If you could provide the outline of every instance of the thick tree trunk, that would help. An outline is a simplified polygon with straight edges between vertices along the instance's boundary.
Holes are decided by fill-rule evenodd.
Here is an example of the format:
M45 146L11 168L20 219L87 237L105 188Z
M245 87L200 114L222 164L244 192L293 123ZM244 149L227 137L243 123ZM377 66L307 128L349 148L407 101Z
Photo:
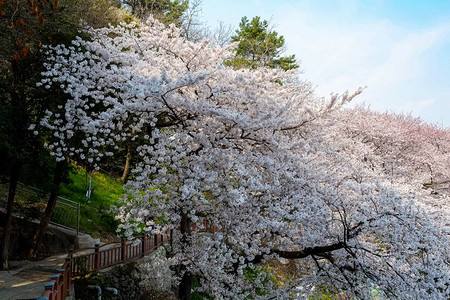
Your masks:
M126 160L123 173L120 179L121 181L125 181L128 175L130 170L131 158L131 146L128 146Z
M21 64L18 62L13 60L11 63L11 69L12 73L11 80L11 109L13 118L11 119L12 129L9 133L9 138L14 151L13 156L14 156L12 164L10 166L10 180L5 220L3 227L3 233L0 254L0 267L3 269L9 269L8 253L11 230L11 226L13 211L13 207L20 171L22 166L24 137L23 129L26 121L24 108L26 107L24 97L20 88L16 84L22 80L23 73L21 70Z
M3 233L1 243L0 253L0 257L1 269L5 270L9 269L9 245L11 230L12 219L13 211L13 207L18 181L21 166L20 162L16 162L12 164L10 174L10 179L8 195L8 199L6 211L5 221L3 225Z
M192 283L192 276L189 271L185 271L184 275L183 276L179 287L179 291L178 298L181 300L189 300L191 295Z
M193 277L183 264L180 269L185 272L184 273L180 284L178 294L178 298L182 300L189 300L191 296L192 282ZM190 224L191 222L186 213L182 212L181 215L181 225L180 229L181 231L182 237L181 241L183 250L184 252L184 248L190 244L191 232L191 228Z
M55 207L59 193L60 189L60 184L64 177L67 164L66 160L65 161L57 162L56 166L52 185L46 208L37 230L33 239L33 244L28 254L28 258L31 259L36 257L38 248L42 240L42 238L47 228L50 221L51 215Z

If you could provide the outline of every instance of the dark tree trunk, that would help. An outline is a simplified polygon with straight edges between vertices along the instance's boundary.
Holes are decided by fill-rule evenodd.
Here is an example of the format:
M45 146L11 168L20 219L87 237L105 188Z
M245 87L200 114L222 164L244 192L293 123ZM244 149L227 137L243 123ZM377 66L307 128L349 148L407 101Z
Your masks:
M33 239L33 244L28 254L28 258L31 259L36 257L38 248L42 240L42 238L47 228L50 221L51 215L55 207L60 190L60 183L64 180L67 166L67 162L65 160L63 161L57 162L56 166L52 185L46 208L35 235Z
M131 158L131 146L128 146L126 160L124 168L123 173L120 179L121 181L125 181L128 175L130 170Z
M182 265L180 270L184 272L179 288L178 294L178 298L182 300L189 300L191 296L192 282L193 277L191 273L187 269L186 271L186 266ZM181 215L181 226L180 228L182 236L181 242L182 244L182 249L184 252L184 248L190 244L191 232L191 228L190 224L191 222L186 213L182 212Z
M179 291L178 298L181 300L189 300L191 295L192 283L192 276L189 271L185 271L184 275L183 276L179 287Z
M10 239L12 218L13 212L13 208L20 170L21 168L21 163L17 161L12 164L10 174L10 179L8 195L8 200L7 204L5 220L3 226L3 232L0 251L0 256L1 268L5 270L9 269L9 243Z
M3 227L3 233L0 253L1 269L9 269L8 253L11 230L11 225L13 212L13 208L20 171L22 167L23 161L24 133L24 124L26 124L26 120L25 101L23 93L18 84L19 82L23 81L23 74L20 63L13 60L11 63L11 88L10 92L11 98L11 107L12 117L11 122L12 126L10 132L8 132L13 151L12 156L12 163L10 166L10 180L5 220Z

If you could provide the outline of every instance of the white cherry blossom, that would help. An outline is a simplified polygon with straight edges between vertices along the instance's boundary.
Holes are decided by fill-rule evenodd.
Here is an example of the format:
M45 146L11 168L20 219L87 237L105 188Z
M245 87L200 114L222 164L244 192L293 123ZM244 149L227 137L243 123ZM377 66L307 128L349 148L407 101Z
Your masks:
M196 43L184 40L175 26L167 27L150 18L146 24L131 24L88 31L91 40L76 39L70 47L62 45L48 49L49 60L41 85L59 85L69 97L66 104L57 111L48 113L40 124L54 131L54 139L49 144L58 160L71 155L95 166L104 155L111 156L120 143L142 133L145 142L138 147L140 157L126 186L127 194L121 206L116 209L120 232L130 237L156 223L160 224L159 230L174 229L172 264L177 266L182 286L193 276L199 276L202 290L219 299L271 298L308 297L324 286L361 299L368 299L372 288L381 289L388 298L409 299L445 299L449 297L449 260L448 225L441 223L442 216L431 216L425 208L419 205L414 195L390 184L378 169L374 171L358 159L362 150L333 125L328 115L360 93L335 95L329 102L316 98L309 83L299 80L296 73L270 69L234 70L223 64L232 55L231 48L215 47L211 41ZM278 287L272 280L263 262L279 257L303 260L310 271ZM209 225L205 232L203 220Z

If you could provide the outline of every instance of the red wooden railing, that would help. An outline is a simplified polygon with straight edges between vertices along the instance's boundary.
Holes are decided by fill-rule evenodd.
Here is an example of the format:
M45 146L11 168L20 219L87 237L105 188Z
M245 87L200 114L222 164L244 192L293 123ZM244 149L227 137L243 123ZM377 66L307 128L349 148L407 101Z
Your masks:
M71 282L71 276L72 260L70 254L66 259L64 265L63 263L62 269L59 269L57 274L51 276L51 281L44 285L44 292L42 293L42 297L36 299L42 300L46 299L51 300L65 300L69 293Z
M142 257L151 252L160 245L168 241L170 237L168 234L156 234L151 236L145 235L141 238L141 243L134 243L130 241L122 240L120 245L115 247L110 247L110 244L101 245L97 245L93 248L87 248L82 250L90 249L94 252L73 258L72 269L72 276L80 276L91 272L95 270L99 270Z
M119 246L111 247L111 244L97 245L93 248L86 248L79 251L90 250L94 252L87 254L73 257L72 253L67 257L62 269L58 269L58 274L51 276L51 281L44 285L45 289L41 297L36 299L42 300L46 299L51 300L64 300L69 293L71 281L73 277L87 274L93 271L103 269L142 257L148 254L162 244L170 240L171 238L170 234L155 234L151 236L145 235L141 238L141 243L135 243L130 241L122 240ZM102 249L106 247L111 248Z
M224 231L217 228L219 227L210 224L206 219L203 219L202 224L202 225L199 229L196 223L191 223L191 230L193 231L197 230L200 232L207 232L214 233L218 231Z
M143 257L151 252L159 246L172 238L172 232L163 234L155 234L151 236L143 235L140 243L122 240L119 246L111 247L111 244L97 245L95 247L82 249L80 251L88 251L93 250L91 253L74 257L71 253L67 258L62 268L58 270L58 274L51 276L51 281L44 285L45 290L42 295L38 300L64 300L69 293L72 277L84 275L94 271L103 269ZM204 219L201 229L193 222L190 229L202 232L216 232L222 230L210 224Z

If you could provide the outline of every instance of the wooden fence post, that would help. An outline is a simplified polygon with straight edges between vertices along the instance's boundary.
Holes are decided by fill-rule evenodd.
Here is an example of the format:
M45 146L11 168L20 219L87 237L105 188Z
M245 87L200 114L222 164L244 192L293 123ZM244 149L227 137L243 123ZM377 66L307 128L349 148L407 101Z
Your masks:
M100 246L99 244L95 244L95 250L94 265L94 269L97 270L99 269L99 263L100 259L99 254L99 246Z
M122 263L126 262L126 241L123 237L121 240L121 259Z
M60 280L60 275L58 274L53 274L55 275L51 275L51 281L54 282L52 297L51 299L53 299L57 300L61 299L61 295Z
M44 293L47 292L46 294L51 295L52 295L53 287L54 287L54 283L52 282L47 282L49 283L45 283L44 286Z
M67 294L69 294L70 290L71 283L72 279L72 269L73 259L72 261L73 254L69 252L69 256L65 258L66 264L66 268L65 272L66 276L65 275L66 286L68 291Z
M142 243L142 252L141 256L144 257L146 252L146 238L147 234L145 233L144 233L141 241Z
M74 267L73 264L74 264L73 257L73 250L74 249L70 248L69 249L68 255L65 260L66 261L70 260L69 267L70 278L71 278ZM69 284L71 280L72 279L70 279Z
M67 270L63 268L62 269L58 269L58 273L61 277L62 279L61 294L62 294L61 299L65 299L68 294L69 288L68 281L69 273L65 271ZM67 261L67 258L66 259Z

